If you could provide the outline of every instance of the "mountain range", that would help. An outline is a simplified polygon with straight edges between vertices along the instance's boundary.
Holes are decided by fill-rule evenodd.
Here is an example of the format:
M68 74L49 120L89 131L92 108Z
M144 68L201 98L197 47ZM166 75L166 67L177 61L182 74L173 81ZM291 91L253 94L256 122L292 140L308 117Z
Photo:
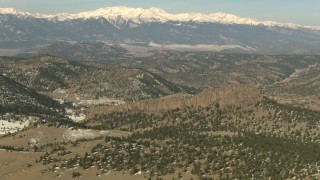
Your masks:
M31 13L18 11L11 8L0 8L0 48L7 49L19 48L20 49L31 49L58 41L101 41L113 44L131 44L148 46L156 44L161 45L176 45L169 47L178 49L187 45L191 47L208 46L208 50L219 51L227 49L231 49L240 52L280 54L318 54L320 47L320 27L305 26L289 23L281 23L270 21L260 21L249 18L242 18L231 14L221 13L201 14L203 13L189 13L171 14L161 9L157 8L141 9L143 8L130 8L121 6L119 7L109 7L87 12L83 12L75 14L62 13L54 15L33 14Z
M216 13L207 14L199 13L189 13L171 14L167 12L160 8L152 7L148 9L136 8L131 8L124 6L118 6L112 7L101 8L93 11L83 12L75 14L61 13L54 15L34 14L26 12L17 11L16 9L12 8L1 8L0 11L1 14L10 14L26 18L26 17L39 18L46 19L54 21L62 21L78 19L91 19L104 18L108 20L113 23L119 28L121 28L120 21L127 23L127 21L131 21L138 24L152 22L167 22L174 21L187 22L191 21L195 22L210 23L235 24L257 25L274 26L284 27L296 29L298 28L305 29L320 30L320 26L304 26L296 24L290 23L280 23L272 21L259 21L254 19L248 18L243 18L230 14L220 12Z

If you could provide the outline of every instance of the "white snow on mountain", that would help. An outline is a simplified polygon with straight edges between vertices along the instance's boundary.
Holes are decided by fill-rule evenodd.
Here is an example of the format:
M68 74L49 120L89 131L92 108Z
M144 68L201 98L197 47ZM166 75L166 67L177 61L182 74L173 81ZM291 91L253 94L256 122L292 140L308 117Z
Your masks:
M47 19L52 18L57 15L46 15L37 13L33 14L28 12L19 11L13 8L0 8L0 14L14 15L20 17L24 18L28 17L39 18L43 18Z
M108 131L100 131L88 129L79 129L75 130L69 129L62 135L63 139L73 141L81 139L93 139L97 137L99 137L106 136L112 134Z
M17 14L17 13L16 9L12 8L0 8L0 12L3 14Z
M165 11L159 8L152 7L148 9L136 8L131 8L123 6L118 6L114 7L109 7L98 9L93 11L83 12L75 14L61 13L54 15L33 14L31 13L18 11L12 8L0 8L0 14L9 14L16 15L20 17L44 18L49 20L62 21L77 19L93 19L104 18L114 24L119 28L128 23L126 21L130 21L137 24L155 22L159 22L164 23L170 21L187 22L210 23L235 24L253 25L276 26L295 29L300 28L305 29L320 30L320 26L304 26L296 24L290 23L280 23L272 21L259 21L254 19L248 18L243 18L230 14L220 12L216 13L209 14L197 13L186 13L172 14Z
M18 11L16 9L12 8L0 8L0 14L7 14L19 16L33 16L31 13Z

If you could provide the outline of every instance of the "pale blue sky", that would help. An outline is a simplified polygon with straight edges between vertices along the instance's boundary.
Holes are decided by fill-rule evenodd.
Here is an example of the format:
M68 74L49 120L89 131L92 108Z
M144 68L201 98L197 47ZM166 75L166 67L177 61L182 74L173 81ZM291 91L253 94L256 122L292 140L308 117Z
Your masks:
M60 12L67 12L72 13L97 9L103 7L114 6L143 7L141 8L159 7L171 13L184 12L200 12L207 13L222 12L229 13L243 17L249 17L261 20L271 20L281 22L290 22L305 25L315 25L320 26L320 0L0 0L0 7L12 7L22 11L37 12L49 14L54 14Z

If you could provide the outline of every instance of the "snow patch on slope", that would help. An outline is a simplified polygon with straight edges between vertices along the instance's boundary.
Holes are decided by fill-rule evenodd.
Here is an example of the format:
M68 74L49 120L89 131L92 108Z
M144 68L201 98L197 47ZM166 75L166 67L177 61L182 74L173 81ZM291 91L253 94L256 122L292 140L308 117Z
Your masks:
M93 105L100 105L104 104L115 105L124 104L125 102L126 101L116 99L106 98L100 98L98 99L93 99L85 100L81 100L77 103L80 105L86 105L84 106Z
M66 112L69 118L75 122L81 122L85 120L86 116L85 114L78 112L77 112L72 109L66 109Z
M81 129L73 130L69 129L62 135L63 137L63 139L73 141L81 139L94 139L94 138L103 136L110 135L110 132L108 131L100 131L88 129Z
M29 120L23 121L15 121L1 120L0 118L0 135L4 135L9 133L13 133L21 130L30 125L30 121Z

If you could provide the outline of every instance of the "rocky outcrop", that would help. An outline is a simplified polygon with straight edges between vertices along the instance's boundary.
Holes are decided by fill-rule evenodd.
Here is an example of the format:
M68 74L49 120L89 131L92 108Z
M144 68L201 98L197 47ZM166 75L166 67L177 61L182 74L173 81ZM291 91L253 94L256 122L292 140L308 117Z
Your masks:
M209 88L204 90L198 94L194 95L178 94L173 95L164 97L159 99L152 99L135 102L127 103L115 106L103 106L95 107L89 110L89 117L92 117L96 114L102 114L110 112L123 112L131 110L137 110L141 111L154 113L158 112L177 108L190 107L203 107L214 106L219 105L220 108L224 108L228 106L235 106L248 104L252 104L258 101L261 97L261 95L255 87L248 85L228 85L223 87L217 88Z

